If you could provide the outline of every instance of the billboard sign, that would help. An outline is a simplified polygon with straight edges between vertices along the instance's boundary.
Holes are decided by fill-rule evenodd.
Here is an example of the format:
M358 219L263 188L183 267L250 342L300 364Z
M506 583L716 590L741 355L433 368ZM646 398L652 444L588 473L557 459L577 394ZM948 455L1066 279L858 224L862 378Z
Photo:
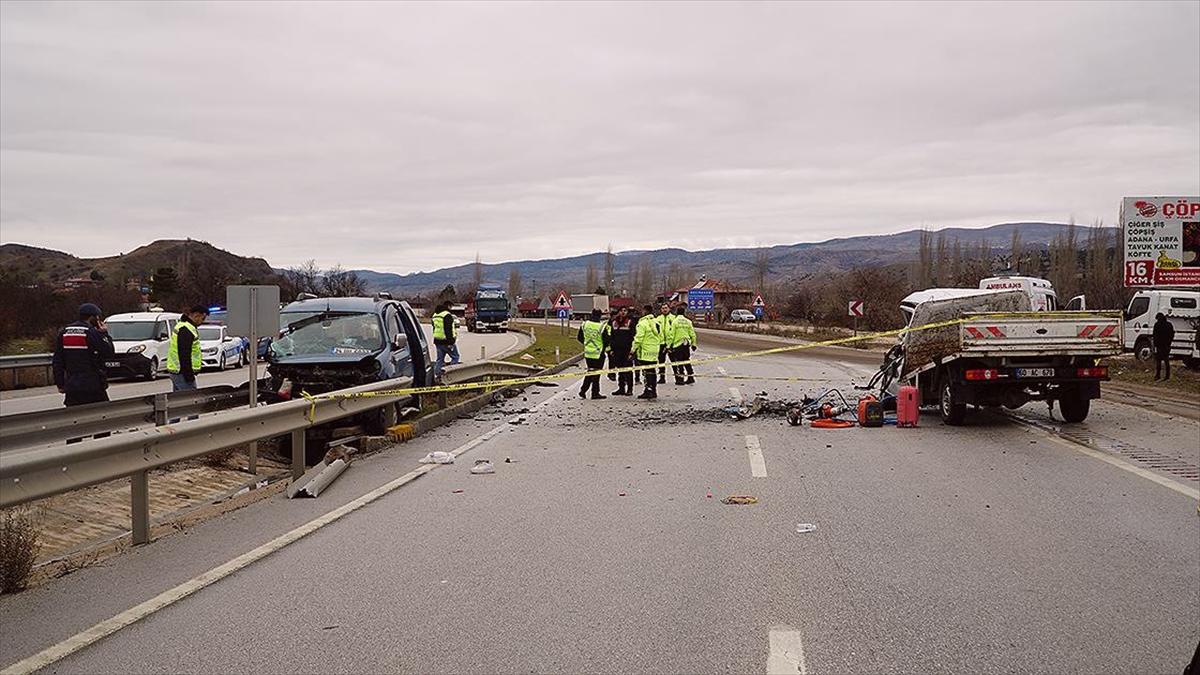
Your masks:
M1122 204L1121 219L1124 236L1124 285L1128 287L1153 286L1200 286L1200 197L1125 197Z

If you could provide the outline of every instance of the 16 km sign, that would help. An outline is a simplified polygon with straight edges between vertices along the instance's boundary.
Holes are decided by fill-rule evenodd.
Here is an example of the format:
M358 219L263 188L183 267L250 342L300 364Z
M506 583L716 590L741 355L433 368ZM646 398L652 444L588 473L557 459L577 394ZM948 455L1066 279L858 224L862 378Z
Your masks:
M1125 197L1122 204L1121 219L1124 235L1124 285L1128 287L1149 286L1200 286L1200 197Z

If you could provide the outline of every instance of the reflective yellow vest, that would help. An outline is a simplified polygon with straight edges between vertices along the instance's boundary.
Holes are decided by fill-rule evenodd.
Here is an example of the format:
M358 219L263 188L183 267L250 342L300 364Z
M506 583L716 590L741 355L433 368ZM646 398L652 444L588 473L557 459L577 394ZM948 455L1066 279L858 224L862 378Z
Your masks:
M635 358L640 361L657 361L660 347L663 343L662 336L662 322L655 316L648 315L642 317L637 324L633 345L633 353Z
M197 327L190 322L182 319L176 322L170 339L167 360L167 370L171 373L181 373L181 367L178 349L178 337L180 329L185 329L192 333L193 339L191 350L192 373L199 373L202 368L202 359L200 342Z
M603 337L605 330L606 324L589 320L582 324L581 330L583 339L583 349L584 357L588 359L597 359L601 357L603 353Z
M452 315L446 310L433 315L432 320L433 336L435 340L453 339L455 336L455 331L452 320L449 336L445 331L445 317Z
M675 349L683 346L686 344L697 345L697 338L692 321L683 315L675 315L673 330L670 342L668 344L671 349Z

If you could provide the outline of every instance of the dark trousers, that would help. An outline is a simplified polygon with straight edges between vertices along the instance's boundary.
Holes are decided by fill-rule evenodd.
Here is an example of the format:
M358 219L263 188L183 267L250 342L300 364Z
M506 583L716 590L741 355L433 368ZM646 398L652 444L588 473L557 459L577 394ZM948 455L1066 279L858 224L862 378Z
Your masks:
M587 375L584 380L579 394L584 395L590 387L593 397L600 394L600 375ZM597 371L603 369L604 363L604 356L593 359L591 358L585 358L586 363L589 371Z
M1165 377L1162 379L1169 379L1170 375L1170 367L1169 352L1157 352L1155 355L1155 377L1157 380L1160 376L1160 372L1165 369Z
M634 372L622 372L616 374L618 385L618 391L623 391L628 393L632 393L634 382ZM614 352L609 358L610 367L617 368L624 368L634 365L629 354L618 354Z
M654 370L649 368L640 372L644 373L643 380L645 384L644 393L657 396L657 379ZM659 362L655 361L643 361L639 359L637 363L640 366L650 366Z
M670 350L670 357L673 364L684 362L690 360L691 353L691 349L689 345L685 345L674 349ZM694 374L692 366L689 362L682 365L672 365L672 369L677 382L681 382L686 374L687 378L694 379Z
M658 362L660 364L666 364L668 350L665 345L660 347L659 351ZM658 377L665 379L666 369L664 365L658 369ZM653 375L653 371L650 371Z
M67 391L65 394L64 404L68 407L100 402L104 402L109 400L106 390L86 390L84 391Z

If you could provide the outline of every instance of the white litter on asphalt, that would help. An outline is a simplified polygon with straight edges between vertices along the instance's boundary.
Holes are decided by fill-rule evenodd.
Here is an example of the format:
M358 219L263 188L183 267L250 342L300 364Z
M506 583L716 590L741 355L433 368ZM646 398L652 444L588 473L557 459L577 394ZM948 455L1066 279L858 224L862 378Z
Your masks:
M485 459L478 459L469 471L472 474L478 475L485 474L495 474L494 464L489 460Z
M806 533L815 531L818 527L814 524L810 523L798 523L796 530L797 533Z
M426 456L419 460L420 463L427 464L452 464L454 461L454 456L452 453L443 451L434 451L427 454Z

